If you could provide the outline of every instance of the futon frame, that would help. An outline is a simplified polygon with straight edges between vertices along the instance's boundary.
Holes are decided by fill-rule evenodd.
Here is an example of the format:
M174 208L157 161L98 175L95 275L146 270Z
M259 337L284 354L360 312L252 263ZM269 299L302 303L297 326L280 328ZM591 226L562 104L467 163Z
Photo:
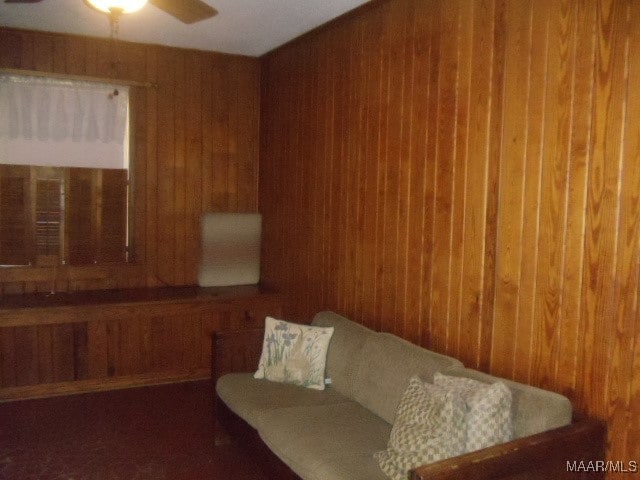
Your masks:
M604 479L604 465L606 432L603 422L591 419L574 420L570 425L416 468L410 472L409 480L589 480ZM260 438L257 431L229 409L215 394L215 384L222 375L233 372L251 372L255 370L261 353L264 329L252 329L250 330L215 332L212 336L212 380L215 398L214 419L216 435L220 434L220 426L233 439L237 439L261 465L270 478L281 480L300 478L269 449Z

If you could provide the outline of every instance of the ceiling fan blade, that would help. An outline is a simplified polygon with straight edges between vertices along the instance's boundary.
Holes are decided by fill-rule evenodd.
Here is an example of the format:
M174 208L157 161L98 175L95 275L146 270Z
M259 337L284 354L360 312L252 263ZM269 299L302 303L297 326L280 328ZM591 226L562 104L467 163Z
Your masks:
M173 16L184 23L189 24L197 22L214 16L218 13L217 10L200 0L150 0L149 2L158 8Z

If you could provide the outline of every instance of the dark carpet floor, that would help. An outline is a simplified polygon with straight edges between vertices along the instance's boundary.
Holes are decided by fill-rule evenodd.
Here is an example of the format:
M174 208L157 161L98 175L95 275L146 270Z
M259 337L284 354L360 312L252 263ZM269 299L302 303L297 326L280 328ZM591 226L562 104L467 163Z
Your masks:
M212 393L209 381L176 384L33 400L0 403L0 480L210 480L247 479L266 480L257 465L230 442L214 447L212 421Z

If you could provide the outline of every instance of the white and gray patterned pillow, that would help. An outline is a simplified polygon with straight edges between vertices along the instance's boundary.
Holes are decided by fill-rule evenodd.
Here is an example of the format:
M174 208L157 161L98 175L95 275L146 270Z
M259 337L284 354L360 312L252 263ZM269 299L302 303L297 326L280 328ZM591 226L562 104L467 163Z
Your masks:
M406 480L409 469L464 453L465 434L464 423L465 404L458 393L424 382L414 375L410 380L397 409L396 416L388 444L387 449L374 454L382 470L393 480Z
M504 383L500 382L489 384L472 379L460 377L447 376L437 372L434 377L434 384L458 393L465 400L466 408L465 420L466 426L466 436L465 447L466 453L509 441L513 438L513 430L511 414L512 394L510 390Z
M318 327L287 322L267 316L265 320L265 327L263 347L257 370L254 374L254 378L294 384L317 390L325 390L325 371L327 351L335 327Z

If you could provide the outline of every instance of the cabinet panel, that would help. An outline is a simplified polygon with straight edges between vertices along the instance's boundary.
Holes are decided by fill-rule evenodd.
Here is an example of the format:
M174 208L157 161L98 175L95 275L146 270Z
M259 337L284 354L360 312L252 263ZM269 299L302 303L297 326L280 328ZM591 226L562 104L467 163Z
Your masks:
M22 297L25 303L4 301L0 306L0 400L23 398L118 388L140 385L206 378L210 376L212 332L256 327L263 324L265 315L281 315L281 301L279 296L254 290L239 289L234 295L234 290L224 289L225 294L215 295L210 289L193 289L193 295L180 294L174 297L166 290L159 296L147 295L138 302L132 290L131 297L114 301L107 296L100 301L85 302L82 294L74 294L63 301L55 299L58 305L45 305L41 298Z

